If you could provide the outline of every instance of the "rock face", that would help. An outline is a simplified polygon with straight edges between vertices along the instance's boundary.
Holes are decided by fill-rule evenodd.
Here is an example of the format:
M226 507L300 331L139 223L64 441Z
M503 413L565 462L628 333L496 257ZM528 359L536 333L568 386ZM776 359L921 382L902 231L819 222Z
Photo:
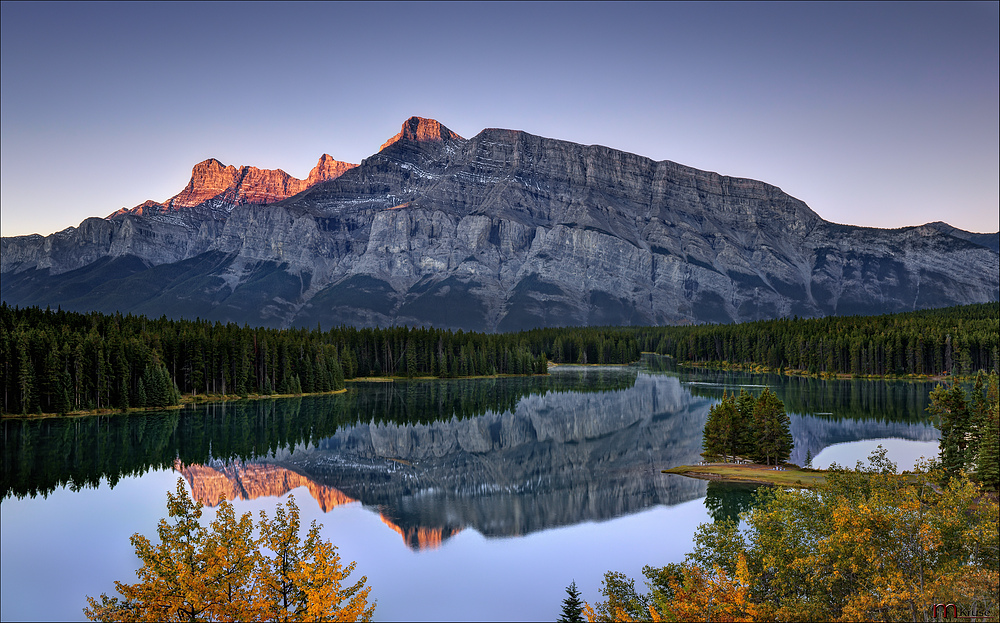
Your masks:
M439 142L457 140L462 140L460 136L456 134L435 120L416 117L412 117L403 124L400 132L381 145L380 152L391 145L401 141L414 142Z
M585 146L509 130L487 129L466 140L435 121L413 117L375 154L356 167L322 159L305 183L279 171L225 167L213 159L197 165L188 188L164 204L147 204L50 235L2 239L2 299L12 304L188 316L278 326L411 324L491 331L560 325L652 324L743 321L783 316L884 313L1000 299L1000 256L990 243L997 236L970 234L941 223L891 230L836 225L822 219L803 202L766 183L716 174L598 146Z
M179 193L162 204L149 200L131 209L123 208L106 217L112 219L128 214L138 216L174 212L187 208L213 208L227 213L237 206L248 204L266 204L273 203L297 194L318 183L334 179L357 165L336 160L324 153L306 180L299 180L280 170L259 169L252 166L235 167L231 165L227 166L215 159L209 159L195 165L188 185Z

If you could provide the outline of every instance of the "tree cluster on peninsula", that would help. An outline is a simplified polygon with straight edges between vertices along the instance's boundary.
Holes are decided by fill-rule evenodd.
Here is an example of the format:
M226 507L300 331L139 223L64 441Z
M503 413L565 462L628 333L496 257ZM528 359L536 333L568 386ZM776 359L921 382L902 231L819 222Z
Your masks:
M724 393L722 401L711 408L703 432L703 455L708 459L734 460L738 457L747 457L758 463L779 465L788 460L794 445L790 429L790 420L783 403L774 392L766 389L756 398L750 393L742 389L739 395Z

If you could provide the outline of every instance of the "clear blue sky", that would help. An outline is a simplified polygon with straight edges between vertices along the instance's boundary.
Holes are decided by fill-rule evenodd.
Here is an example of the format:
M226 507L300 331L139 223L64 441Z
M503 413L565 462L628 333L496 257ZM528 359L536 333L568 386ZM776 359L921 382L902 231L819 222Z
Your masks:
M780 4L518 4L122 3L2 3L2 193L0 211L3 236L52 232L148 199L164 200L186 185L192 165L212 156L228 164L278 168L303 178L323 152L354 163L372 154L411 114L435 118L467 138L487 127L510 128L586 144L601 144L641 155L776 184L834 222L895 228L939 220L973 231L997 231L1000 176L1000 12L998 3Z

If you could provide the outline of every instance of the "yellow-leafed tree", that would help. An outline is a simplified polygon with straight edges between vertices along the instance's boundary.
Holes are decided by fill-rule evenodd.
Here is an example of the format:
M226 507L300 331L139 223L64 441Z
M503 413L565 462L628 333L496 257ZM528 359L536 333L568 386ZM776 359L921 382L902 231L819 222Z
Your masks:
M137 572L137 584L114 583L121 598L102 594L99 600L89 597L84 613L92 620L115 621L254 621L269 620L292 621L370 621L376 604L369 601L370 588L365 577L352 584L346 584L347 577L355 570L356 562L343 567L335 546L320 537L320 526L313 522L304 541L299 540L299 511L292 497L285 507L278 505L273 521L261 512L260 537L254 538L252 516L247 512L237 519L232 503L223 500L210 527L201 526L202 505L188 495L182 479L178 479L176 494L167 492L169 521L162 518L157 531L161 543L155 545L138 533L130 538L143 565Z

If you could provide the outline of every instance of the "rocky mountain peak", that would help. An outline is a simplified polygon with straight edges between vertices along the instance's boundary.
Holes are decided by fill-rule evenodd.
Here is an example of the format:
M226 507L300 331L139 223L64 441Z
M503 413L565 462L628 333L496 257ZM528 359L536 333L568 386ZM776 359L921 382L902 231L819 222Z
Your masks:
M425 142L429 141L436 142L452 140L464 140L463 138L435 120L413 116L403 123L401 131L391 138L380 147L379 152L399 141Z
M358 165L337 160L328 154L323 154L305 180L300 180L279 169L262 169L252 166L241 166L225 165L212 157L193 166L190 180L181 192L162 203L150 200L132 208L121 208L105 218L113 219L126 215L141 216L192 208L209 203L216 209L221 209L227 212L234 206L249 204L267 204L282 200L297 194L318 183L334 179Z
M316 165L310 172L306 181L306 188L320 182L327 181L338 177L348 170L354 168L359 165L336 160L328 154L323 154L319 159Z
M192 174L188 184L179 194L168 200L167 205L172 208L194 207L224 192L235 185L239 180L239 170L231 165L226 166L216 159L210 158L195 165L192 170Z

